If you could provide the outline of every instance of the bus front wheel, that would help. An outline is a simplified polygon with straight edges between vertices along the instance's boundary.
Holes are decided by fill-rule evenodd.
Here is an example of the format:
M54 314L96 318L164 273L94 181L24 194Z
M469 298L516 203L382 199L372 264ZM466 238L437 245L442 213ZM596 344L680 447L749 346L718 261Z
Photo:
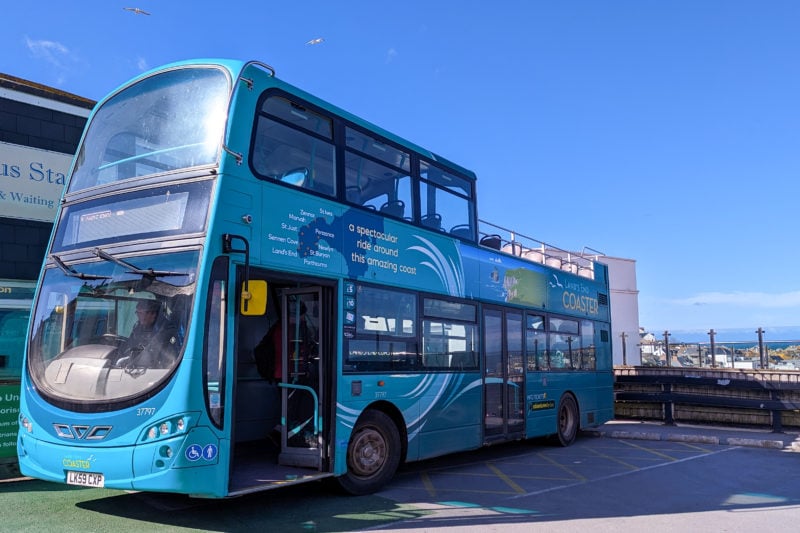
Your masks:
M347 473L337 479L341 487L347 492L354 495L370 494L378 490L390 481L399 465L401 449L399 432L391 418L384 413L376 410L371 410L362 414L351 436L347 451Z
M569 446L575 441L579 427L579 417L577 404L573 396L569 394L565 394L560 400L558 410L557 431L557 437L558 443L562 446Z

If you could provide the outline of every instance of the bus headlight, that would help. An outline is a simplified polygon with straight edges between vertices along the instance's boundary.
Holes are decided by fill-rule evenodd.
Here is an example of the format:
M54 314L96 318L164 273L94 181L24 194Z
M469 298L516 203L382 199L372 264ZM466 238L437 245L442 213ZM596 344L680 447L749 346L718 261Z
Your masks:
M168 438L185 433L190 424L190 417L186 414L172 416L170 418L154 422L154 423L146 428L143 435L142 441L151 441L163 438Z
M28 433L32 433L32 423L26 416L22 415L20 417L20 427L23 427Z

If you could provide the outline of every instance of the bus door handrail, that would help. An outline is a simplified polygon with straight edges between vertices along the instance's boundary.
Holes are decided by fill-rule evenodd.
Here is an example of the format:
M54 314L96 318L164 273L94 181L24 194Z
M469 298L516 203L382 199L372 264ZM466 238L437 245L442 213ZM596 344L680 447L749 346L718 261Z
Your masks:
M278 386L282 388L304 390L310 392L313 398L314 402L314 435L315 437L319 435L321 431L321 424L319 416L319 406L318 408L319 401L317 392L311 387L303 385L288 383L278 383Z

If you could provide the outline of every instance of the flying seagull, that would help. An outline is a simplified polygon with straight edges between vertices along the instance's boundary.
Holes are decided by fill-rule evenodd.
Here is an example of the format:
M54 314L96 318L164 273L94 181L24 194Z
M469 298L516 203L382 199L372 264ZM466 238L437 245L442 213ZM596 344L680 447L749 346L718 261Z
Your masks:
M137 7L136 8L132 7L125 7L122 9L133 12L134 14L141 15L150 15L150 13L143 10Z
M320 37L309 40L306 44L309 45L314 45L322 43L324 40L324 39Z

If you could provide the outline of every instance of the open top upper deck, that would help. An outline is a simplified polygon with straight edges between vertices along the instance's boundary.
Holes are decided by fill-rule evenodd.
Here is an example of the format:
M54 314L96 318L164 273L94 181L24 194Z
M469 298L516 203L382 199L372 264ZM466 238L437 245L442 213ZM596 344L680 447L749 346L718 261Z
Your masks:
M307 193L385 220L425 229L589 279L595 279L597 251L569 252L477 218L476 176L473 172L276 78L274 70L263 63L197 60L168 65L139 77L100 103L94 112L68 188L67 201L112 190L122 181L146 185L172 181L176 172L206 168L224 175L239 175L245 167L256 180Z

